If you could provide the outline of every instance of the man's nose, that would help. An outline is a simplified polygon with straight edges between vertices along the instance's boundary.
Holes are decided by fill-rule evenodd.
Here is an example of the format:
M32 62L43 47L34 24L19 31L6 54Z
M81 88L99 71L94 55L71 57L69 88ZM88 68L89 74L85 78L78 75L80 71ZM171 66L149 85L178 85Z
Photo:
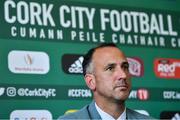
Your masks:
M126 71L125 71L120 67L118 67L117 74L119 78L127 78L127 74Z

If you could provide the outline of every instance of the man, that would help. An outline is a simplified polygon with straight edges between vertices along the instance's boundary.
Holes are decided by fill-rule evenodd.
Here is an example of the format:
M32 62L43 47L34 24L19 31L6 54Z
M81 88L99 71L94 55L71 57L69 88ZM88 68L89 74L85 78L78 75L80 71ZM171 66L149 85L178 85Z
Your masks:
M88 87L92 90L94 97L94 99L91 104L86 106L77 112L68 114L59 118L60 119L94 119L111 120L140 119L152 119L152 118L136 112L125 107L125 101L128 97L131 89L131 82L130 78L131 78L129 71L129 65L127 61L126 57L124 54L115 44L111 43L104 43L102 44L89 50L88 53L84 56L83 67L83 72L85 81Z

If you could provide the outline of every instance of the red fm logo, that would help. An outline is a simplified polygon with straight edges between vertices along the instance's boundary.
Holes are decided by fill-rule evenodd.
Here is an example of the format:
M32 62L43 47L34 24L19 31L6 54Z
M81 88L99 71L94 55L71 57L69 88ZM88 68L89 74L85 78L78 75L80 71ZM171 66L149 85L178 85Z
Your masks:
M157 77L164 78L180 78L180 74L177 73L180 73L180 60L175 59L159 58L158 60L157 58L154 62L154 70Z

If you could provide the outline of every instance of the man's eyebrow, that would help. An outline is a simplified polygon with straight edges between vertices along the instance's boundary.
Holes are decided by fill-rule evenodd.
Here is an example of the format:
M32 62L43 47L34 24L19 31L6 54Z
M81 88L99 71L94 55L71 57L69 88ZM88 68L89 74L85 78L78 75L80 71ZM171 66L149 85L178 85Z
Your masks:
M103 67L105 68L105 69L109 67L117 66L116 65L116 63L109 63Z
M114 66L117 64L115 63L107 63L109 64L105 65L105 67Z
M125 64L128 68L129 66L129 65L128 61L125 61L120 64L122 65L124 66Z
M109 63L105 66L114 66L118 64L116 63L111 62L113 63ZM121 64L125 65L129 65L128 61L124 61L119 64L123 65Z
M128 64L129 65L128 61L124 61L120 64Z

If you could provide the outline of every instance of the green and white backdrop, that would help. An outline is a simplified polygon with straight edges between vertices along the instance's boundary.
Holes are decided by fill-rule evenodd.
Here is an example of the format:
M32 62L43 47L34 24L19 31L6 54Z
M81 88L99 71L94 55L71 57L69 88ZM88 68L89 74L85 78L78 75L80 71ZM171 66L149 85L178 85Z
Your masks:
M169 118L180 119L180 6L179 0L153 0L149 1L145 0L112 0L52 0L54 1L46 0L1 0L0 4L0 96L0 119L12 119L16 120L39 119L56 119L61 115L78 110L87 104L91 102L93 96L90 90L86 86L82 74L82 68L81 64L83 60L83 56L87 50L100 43L107 42L111 42L115 43L126 53L130 67L130 72L132 75L132 82L133 86L129 98L126 103L127 106L142 113L151 115L156 118Z

